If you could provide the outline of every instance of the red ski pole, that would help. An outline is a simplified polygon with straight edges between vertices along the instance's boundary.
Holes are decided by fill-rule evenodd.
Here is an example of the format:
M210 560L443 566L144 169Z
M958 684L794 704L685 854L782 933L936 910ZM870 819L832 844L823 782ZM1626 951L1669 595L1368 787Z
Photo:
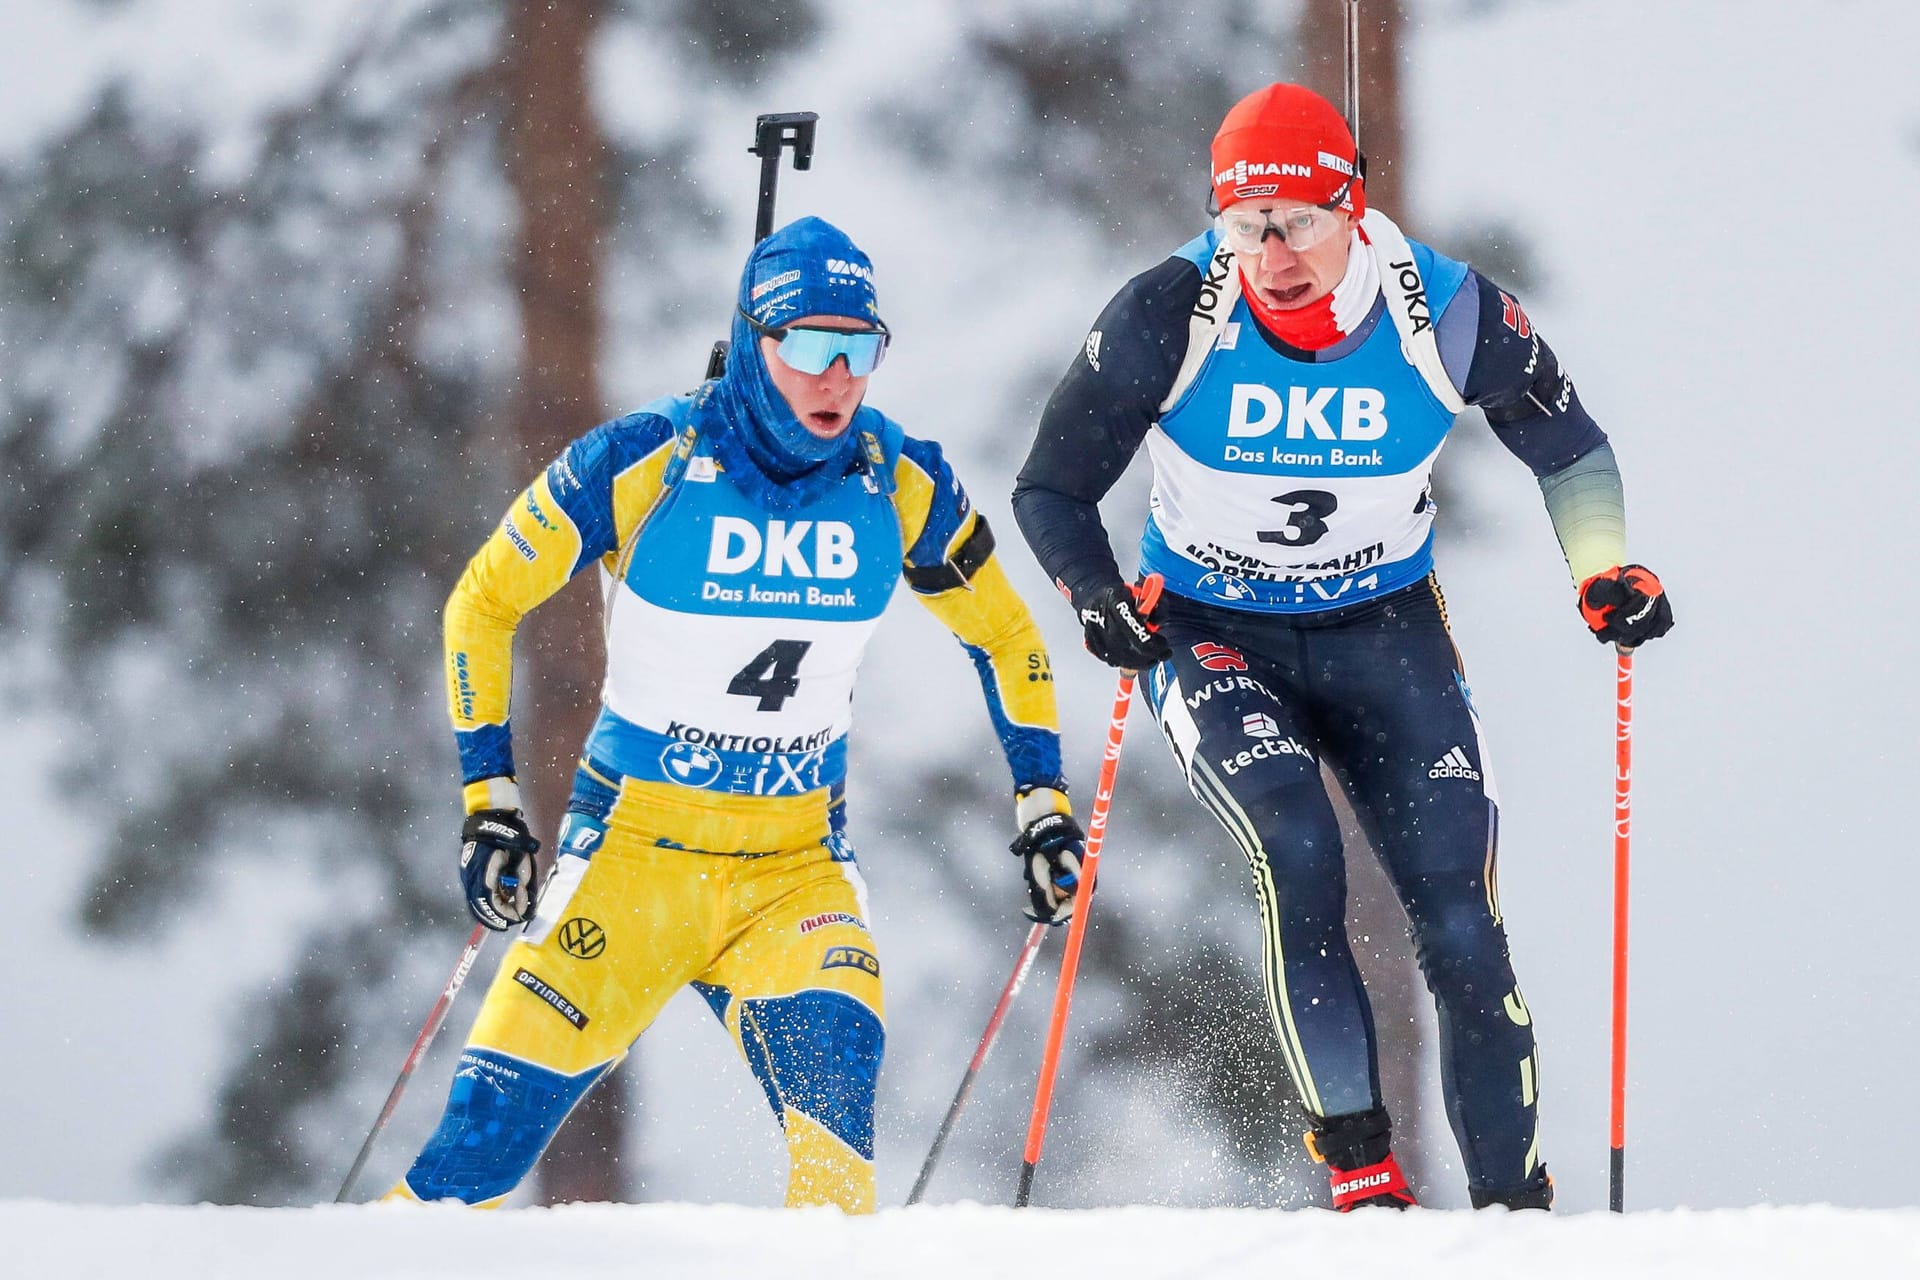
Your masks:
M1631 825L1631 792L1632 648L1617 648L1616 743L1614 842L1613 979L1612 990L1610 1145L1610 1211L1624 1213L1624 1174L1627 978L1629 899L1629 860Z
M449 980L431 1011L379 1115L346 1176L336 1197L336 1203L344 1202L368 1158L376 1140L396 1109L408 1080L437 1034L484 944L487 931L485 926L476 924Z
M1034 1176L1043 1149L1058 1061L1070 1010L1079 957L1089 918L1098 867L1136 674L1124 671L1119 678L1097 787L1087 827L1087 836L1074 912L1068 926L1068 934L1025 1146L1023 1166L1014 1207L1025 1207L1029 1203ZM1155 573L1135 590L1142 615L1151 613L1159 597L1163 580Z

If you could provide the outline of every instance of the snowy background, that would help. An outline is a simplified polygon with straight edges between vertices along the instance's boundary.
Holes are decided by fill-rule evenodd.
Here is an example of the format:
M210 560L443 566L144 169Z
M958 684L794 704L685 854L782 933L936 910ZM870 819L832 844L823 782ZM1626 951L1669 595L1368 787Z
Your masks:
M1902 0L1757 5L1736 0L1407 0L1407 189L1423 234L1448 250L1447 227L1511 226L1539 270L1526 302L1615 444L1627 482L1631 549L1669 584L1679 627L1638 661L1629 1197L1635 1208L1913 1204L1915 983L1910 917L1919 889L1908 789L1917 763L1912 592L1898 571L1920 442L1898 369L1920 262L1896 246L1920 208L1920 10ZM872 399L954 455L1055 647L1071 772L1088 794L1110 686L1011 534L1006 494L1040 402L1111 290L1174 246L1035 200L1020 183L932 181L897 146L899 103L949 103L983 147L1009 128L956 50L964 33L1041 16L1068 29L1106 5L826 4L816 44L752 86L649 95L669 59L630 22L596 50L596 93L609 131L639 138L697 117L688 180L719 219L686 253L727 282L750 234L754 113L811 108L823 117L815 170L783 177L782 214L833 218L871 250L897 344ZM212 861L137 939L90 937L77 920L115 784L54 769L97 750L59 706L28 696L59 657L27 627L9 648L0 758L12 783L14 979L0 998L0 1088L16 1100L0 1159L0 1196L116 1204L193 1198L157 1154L211 1123L218 1089L248 1054L247 1001L295 962L304 931L365 885L280 834L287 856ZM1465 426L1445 468L1440 571L1501 780L1503 908L1544 1058L1543 1146L1567 1210L1605 1204L1612 662L1580 626L1550 529L1526 469ZM966 665L933 623L903 601L876 639L856 733L857 828L889 971L890 1038L879 1155L882 1203L902 1200L1023 931L1000 808L920 848L912 837L928 773L954 769L985 795L1001 788ZM302 95L383 6L326 2L0 0L0 164L16 162L81 117L108 76L128 77L137 111L214 124L204 165L245 167L258 116ZM759 1095L701 1006L672 1007L626 1067L640 1101L634 1139L648 1199L777 1203L779 1147ZM1107 1082L1075 1104L1073 1049L1048 1162L1057 1204L1244 1203L1177 1082ZM1123 769L1100 909L1144 922L1181 895L1181 857L1231 870L1238 856L1192 802L1179 808L1159 744L1137 733ZM933 1196L1009 1200L1053 969L1037 971ZM603 377L614 409L681 386L723 324L729 285L650 315L644 276L615 274ZM319 1187L343 1170L460 942L457 927L421 941L333 1119ZM397 1173L438 1112L448 1059L438 1052L421 1071L361 1190ZM452 872L451 751L419 767L448 776L446 812L421 815L419 857ZM1076 1036L1092 1038L1131 996L1123 983L1093 987L1076 1007ZM1164 164L1196 191L1212 119L1188 126ZM1230 892L1207 905L1208 924L1254 948L1252 904ZM955 858L967 890L931 889L912 861ZM1115 531L1135 527L1142 489L1137 475L1108 504ZM1435 1177L1458 1184L1443 1125L1424 1130ZM1241 91L1289 70L1246 47ZM73 1230L48 1210L5 1209L31 1230ZM133 740L167 731L143 705L120 729ZM140 1228L176 1240L201 1218L146 1218ZM1752 1224L1732 1216L1690 1220L1738 1236ZM471 992L448 1024L448 1050L473 1013ZM475 516L476 543L507 489Z

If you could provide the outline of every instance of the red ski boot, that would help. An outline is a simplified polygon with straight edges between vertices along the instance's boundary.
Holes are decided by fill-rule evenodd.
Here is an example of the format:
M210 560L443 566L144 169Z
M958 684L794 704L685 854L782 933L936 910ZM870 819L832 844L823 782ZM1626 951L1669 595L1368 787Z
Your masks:
M1384 1109L1320 1119L1303 1140L1314 1161L1326 1164L1330 1175L1333 1208L1344 1213L1363 1207L1407 1208L1416 1205L1414 1194L1390 1148L1390 1123Z
M1398 1209L1414 1207L1416 1200L1394 1156L1389 1152L1383 1161L1355 1170L1343 1171L1329 1163L1333 1207L1342 1213L1363 1207L1384 1207Z

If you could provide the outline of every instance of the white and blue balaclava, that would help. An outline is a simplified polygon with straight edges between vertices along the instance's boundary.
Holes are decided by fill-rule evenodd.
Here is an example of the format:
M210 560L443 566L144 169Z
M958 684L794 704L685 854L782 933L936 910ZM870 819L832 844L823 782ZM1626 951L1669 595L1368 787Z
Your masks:
M812 434L795 416L769 376L756 331L742 312L768 327L779 328L807 316L849 317L875 325L880 321L870 259L843 232L820 218L806 217L783 227L758 244L749 257L740 281L724 373L701 402L702 430L727 475L757 504L772 509L790 509L822 493L844 476L858 453L861 409L841 436L827 441Z

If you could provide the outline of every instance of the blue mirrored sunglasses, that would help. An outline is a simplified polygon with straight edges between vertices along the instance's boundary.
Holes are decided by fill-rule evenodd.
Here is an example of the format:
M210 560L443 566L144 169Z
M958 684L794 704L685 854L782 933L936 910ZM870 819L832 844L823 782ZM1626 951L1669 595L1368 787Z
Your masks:
M781 360L796 371L810 375L824 374L838 358L844 357L850 374L855 377L866 377L877 368L890 341L890 333L883 324L872 329L846 330L793 326L780 328L764 325L743 310L742 314L755 331L774 340Z

